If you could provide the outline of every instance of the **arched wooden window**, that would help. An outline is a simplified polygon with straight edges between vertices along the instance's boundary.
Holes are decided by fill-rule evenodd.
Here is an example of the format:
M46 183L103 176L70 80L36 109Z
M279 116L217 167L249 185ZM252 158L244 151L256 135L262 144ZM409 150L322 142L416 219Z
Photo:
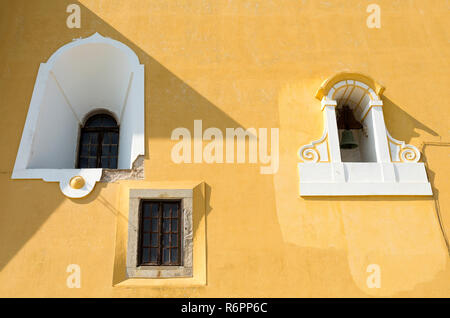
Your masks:
M98 168L117 169L119 138L119 127L115 119L111 116L107 114L96 114L89 118L81 129L78 159L78 168Z

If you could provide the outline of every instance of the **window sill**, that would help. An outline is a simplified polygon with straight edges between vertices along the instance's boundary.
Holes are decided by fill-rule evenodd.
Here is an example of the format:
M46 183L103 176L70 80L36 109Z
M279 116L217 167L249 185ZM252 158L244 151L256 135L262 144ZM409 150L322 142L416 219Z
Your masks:
M173 288L196 287L204 287L206 284L206 280L193 277L194 278L161 278L153 279L139 278L135 278L127 279L113 285L114 288L137 288L141 287L146 288L162 288L160 287L169 288Z
M173 278L188 277L192 277L192 267L178 266L139 266L137 267L127 268L127 277L132 278Z
M78 169L34 169L30 168L24 169L14 169L11 179L41 179L47 182L59 182L61 190L65 196L72 198L81 198L86 196L94 189L96 182L115 182L119 180L139 180L144 179L144 156L140 154L133 164L133 169L104 169L100 168ZM78 189L71 187L70 182L72 178L78 176L82 177L84 181L84 186Z
M24 169L18 170L14 169L12 176L12 179L41 179L47 182L59 182L61 190L65 196L72 198L81 198L87 196L92 191L95 186L96 182L100 181L102 174L102 169ZM72 178L77 176L82 177L84 181L84 186L78 189L73 188L69 185Z
M415 195L432 196L431 186L427 178L424 163L349 163L298 163L298 171L300 179L300 196L366 196L388 195L402 196Z

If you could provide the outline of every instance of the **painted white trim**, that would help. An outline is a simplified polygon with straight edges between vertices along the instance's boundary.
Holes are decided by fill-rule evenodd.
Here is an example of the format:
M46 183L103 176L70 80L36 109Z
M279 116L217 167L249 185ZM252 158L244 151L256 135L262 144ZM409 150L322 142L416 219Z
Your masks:
M390 155L393 162L401 161L408 162L418 162L421 156L419 150L414 146L406 143L402 141L396 139L392 137L387 129L386 130L388 146L390 150Z
M315 163L317 162L326 161L325 162L329 160L328 155L327 148L327 143L325 139L327 138L327 130L325 129L321 138L307 145L302 146L299 150L298 153L299 158L306 162L311 162ZM325 142L325 148L317 146Z
M432 195L432 190L427 177L424 163L418 163L420 152L413 146L392 138L386 128L383 113L383 102L373 89L358 80L342 80L331 87L327 95L321 99L321 108L323 112L325 129L323 135L320 139L300 148L299 157L303 162L298 164L300 195L305 196L316 196L403 195ZM342 162L339 141L339 134L336 123L336 108L338 104L338 99L343 97L347 102L354 92L353 106L358 109L356 116L365 124L372 138L370 143L365 143L363 148L366 162ZM326 142L324 136L328 136Z
M122 105L122 110L117 117L122 121L122 117L127 117L127 123L120 122L121 128L121 136L126 134L128 146L119 147L119 169L131 169L134 161L141 155L145 155L144 124L144 65L140 64L138 56L132 49L121 42L96 34L84 39L77 39L61 47L50 57L46 63L41 63L36 80L21 140L12 175L12 179L42 179L47 182L59 182L61 190L66 196L73 198L80 198L90 193L102 176L102 169L73 169L62 166L68 165L67 161L59 167L46 167L38 168L30 166L34 150L34 146L38 124L42 127L42 120L47 120L45 116L40 116L46 96L46 90L51 83L50 81L55 81L60 100L67 103L70 113L64 113L66 117L74 115L70 126L74 129L74 122L79 126L81 122L74 105L70 102L66 93L53 72L53 67L58 60L71 50L77 47L90 44L105 44L112 48L119 50L125 54L124 63L130 66L130 78L127 85L124 89L126 93ZM80 189L71 188L69 184L70 179L75 176L81 176L85 181L84 186ZM128 104L132 98L132 106ZM58 153L52 156L57 157ZM122 132L122 127L126 128ZM66 159L71 157L67 155Z
M50 71L50 74L53 79L57 85L57 86L64 98L66 102L66 103L73 115L77 120L80 126L81 124L82 126L82 122L81 120L77 115L65 92L64 91L56 77L56 76L53 71Z
M13 172L12 179L42 179L47 182L59 182L61 191L68 197L73 198L80 198L89 194L94 188L96 183L101 179L102 173L102 169L25 169L23 170L14 170ZM82 176L86 184L80 189L74 189L70 187L69 182L75 176Z
M299 163L298 167L300 191L300 196L312 196L316 195L320 196L361 195L432 195L431 185L428 181L423 163L349 163Z
M116 40L103 36L96 32L92 35L90 37L84 38L75 39L71 42L63 46L53 53L52 55L45 64L51 68L54 64L65 52L70 50L75 47L82 45L93 43L97 44L102 43L107 44L120 50L124 52L127 56L131 65L140 65L139 59L135 52L130 48L126 45Z
M131 72L130 75L129 81L127 89L123 103L122 110L120 114L119 121L120 122L122 122L124 112L125 112L126 107L128 103L128 98L132 83L134 74L135 73Z
M367 184L361 183L304 183L300 185L300 195L303 196L409 196L413 195L418 196L429 196L433 194L429 183L371 183Z

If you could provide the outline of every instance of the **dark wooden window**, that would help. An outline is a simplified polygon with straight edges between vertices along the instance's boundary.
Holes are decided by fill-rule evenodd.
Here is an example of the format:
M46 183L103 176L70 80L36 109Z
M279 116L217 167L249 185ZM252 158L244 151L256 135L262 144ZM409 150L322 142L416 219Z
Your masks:
M138 265L181 265L181 201L168 201L142 200L140 208L140 224Z
M119 128L116 121L112 116L105 114L97 114L92 116L87 120L85 125L81 129L77 168L102 168L117 169L119 138Z

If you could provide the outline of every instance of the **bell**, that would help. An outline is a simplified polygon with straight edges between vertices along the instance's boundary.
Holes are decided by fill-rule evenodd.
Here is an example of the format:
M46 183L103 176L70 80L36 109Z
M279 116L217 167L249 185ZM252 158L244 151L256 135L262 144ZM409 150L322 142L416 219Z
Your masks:
M355 140L353 134L351 130L350 130L347 129L342 132L342 136L340 146L341 149L354 149L358 147L358 145Z
M345 105L339 110L337 123L338 129L343 129L342 136L340 144L340 149L354 149L358 147L358 145L354 138L353 134L351 129L362 129L363 127L360 122L355 119L352 111L348 105Z

